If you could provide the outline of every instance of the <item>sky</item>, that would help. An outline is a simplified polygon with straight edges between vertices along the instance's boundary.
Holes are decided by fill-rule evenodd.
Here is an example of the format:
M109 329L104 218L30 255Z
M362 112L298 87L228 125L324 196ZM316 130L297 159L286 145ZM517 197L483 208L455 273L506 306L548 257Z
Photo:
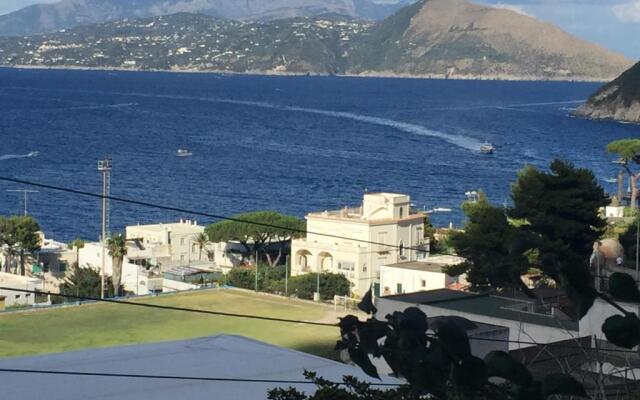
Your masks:
M540 20L552 23L569 33L612 50L622 53L634 60L640 60L640 0L477 0L476 2L499 7L508 8L518 12L532 16Z
M574 35L621 53L634 60L640 60L640 0L472 0L474 2L511 9L554 24ZM0 0L0 15L10 12L34 3L53 2L58 0ZM391 2L394 0L384 0L384 2Z

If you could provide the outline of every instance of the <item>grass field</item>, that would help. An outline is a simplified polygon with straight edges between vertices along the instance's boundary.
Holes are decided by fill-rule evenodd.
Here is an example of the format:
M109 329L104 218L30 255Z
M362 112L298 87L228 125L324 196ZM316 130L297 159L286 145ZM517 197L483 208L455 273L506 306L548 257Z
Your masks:
M242 335L273 344L326 357L335 357L333 347L339 336L338 328L198 314L179 311L162 310L111 304L90 304L74 307L46 310L0 314L0 357L40 354L91 348L193 338L224 333ZM231 290L213 290L141 299L140 302L234 313L239 313L311 321L325 318L330 310L324 306Z

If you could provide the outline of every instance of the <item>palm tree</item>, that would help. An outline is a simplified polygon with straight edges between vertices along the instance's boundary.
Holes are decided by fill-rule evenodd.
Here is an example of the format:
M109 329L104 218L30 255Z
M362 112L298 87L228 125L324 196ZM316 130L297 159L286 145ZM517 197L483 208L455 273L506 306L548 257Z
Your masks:
M126 238L121 234L117 234L107 238L107 245L108 253L112 258L113 273L112 276L112 283L114 288L114 292L116 296L120 295L120 290L122 274L122 268L124 257L127 253Z
M80 267L79 257L79 253L80 249L84 248L85 244L84 240L80 238L77 238L70 242L68 246L73 249L74 247L76 250L76 263L77 267Z
M194 242L198 245L199 251L199 260L200 262L201 258L203 250L210 242L208 235L204 232L200 232L194 236Z

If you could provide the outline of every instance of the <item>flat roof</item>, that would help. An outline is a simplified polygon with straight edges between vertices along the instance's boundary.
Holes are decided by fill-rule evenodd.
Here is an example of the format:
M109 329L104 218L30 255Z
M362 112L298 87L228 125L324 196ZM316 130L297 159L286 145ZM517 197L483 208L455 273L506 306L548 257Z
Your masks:
M191 223L182 221L184 222L166 223L151 224L141 225L130 225L125 228L128 229L137 229L149 231L156 233L162 233L166 227L170 232L177 233L190 233L201 232L205 230L204 226L198 225L195 222Z
M578 322L563 320L548 315L515 310L509 308L525 303L521 301L503 297L445 289L437 289L435 290L387 296L383 297L392 300L415 304L422 304L472 314L534 324L562 329L578 331Z
M10 273L0 272L0 284L4 286L5 285L23 285L26 283L41 283L43 280L26 276L12 274ZM24 287L22 286L19 288L23 289Z
M381 266L387 268L394 268L412 270L420 271L441 273L443 268L445 264L426 262L418 261L412 261L406 262L392 264L388 264Z
M352 375L365 382L380 382L363 374L362 369L294 350L275 346L240 336L228 335L219 335L189 340L87 350L46 355L0 359L0 368L85 372L113 374L129 374L274 380L304 380L303 370L316 371L319 376L334 381L342 381L343 375ZM2 396L7 399L38 400L45 397L49 400L80 400L98 398L105 400L136 400L143 399L166 400L236 399L249 400L264 400L270 388L291 386L308 393L314 392L315 384L265 383L131 378L100 376L48 375L2 372ZM383 376L382 381L386 383L399 383L397 379Z

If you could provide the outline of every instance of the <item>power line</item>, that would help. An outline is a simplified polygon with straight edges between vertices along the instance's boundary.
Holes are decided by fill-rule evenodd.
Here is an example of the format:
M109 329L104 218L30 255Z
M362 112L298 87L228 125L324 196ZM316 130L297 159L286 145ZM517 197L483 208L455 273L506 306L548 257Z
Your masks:
M338 328L339 324L335 324L319 322L253 315L204 310L181 307L159 305L146 303L142 303L105 298L105 299L90 297L59 294L34 290L21 289L6 287L0 287L0 290L4 290L31 294L56 296L78 300L84 300L149 308L165 310L189 312L201 314L229 317L253 319L274 322L301 324ZM627 353L640 355L638 351L618 349L609 349L605 350L560 344L548 343L549 344L542 343L504 339L469 337L469 340L518 344L543 347L543 346L590 351L597 351L623 353Z
M134 374L112 373L91 372L71 371L39 370L29 369L5 368L0 368L0 372L15 373L40 374L49 375L93 376L98 377L121 378L150 379L175 380L203 381L224 382L247 383L262 383L285 384L304 384L315 385L314 382L306 380L289 380L267 379L231 378L209 377L184 376L168 375ZM372 386L397 387L401 386L400 384L384 383L374 383L367 383ZM330 382L331 384L344 386L348 384L343 382Z
M1 176L0 181L10 182L73 194L88 197L103 199L141 206L194 215L215 219L223 220L242 223L258 226L272 228L294 233L308 234L374 245L383 246L396 249L400 249L401 246L378 242L325 233L316 232L271 224L246 220L239 218L231 217L172 206L161 205L148 202L108 195L106 196L100 194L52 185ZM402 246L403 250L411 250L425 252L422 248Z

